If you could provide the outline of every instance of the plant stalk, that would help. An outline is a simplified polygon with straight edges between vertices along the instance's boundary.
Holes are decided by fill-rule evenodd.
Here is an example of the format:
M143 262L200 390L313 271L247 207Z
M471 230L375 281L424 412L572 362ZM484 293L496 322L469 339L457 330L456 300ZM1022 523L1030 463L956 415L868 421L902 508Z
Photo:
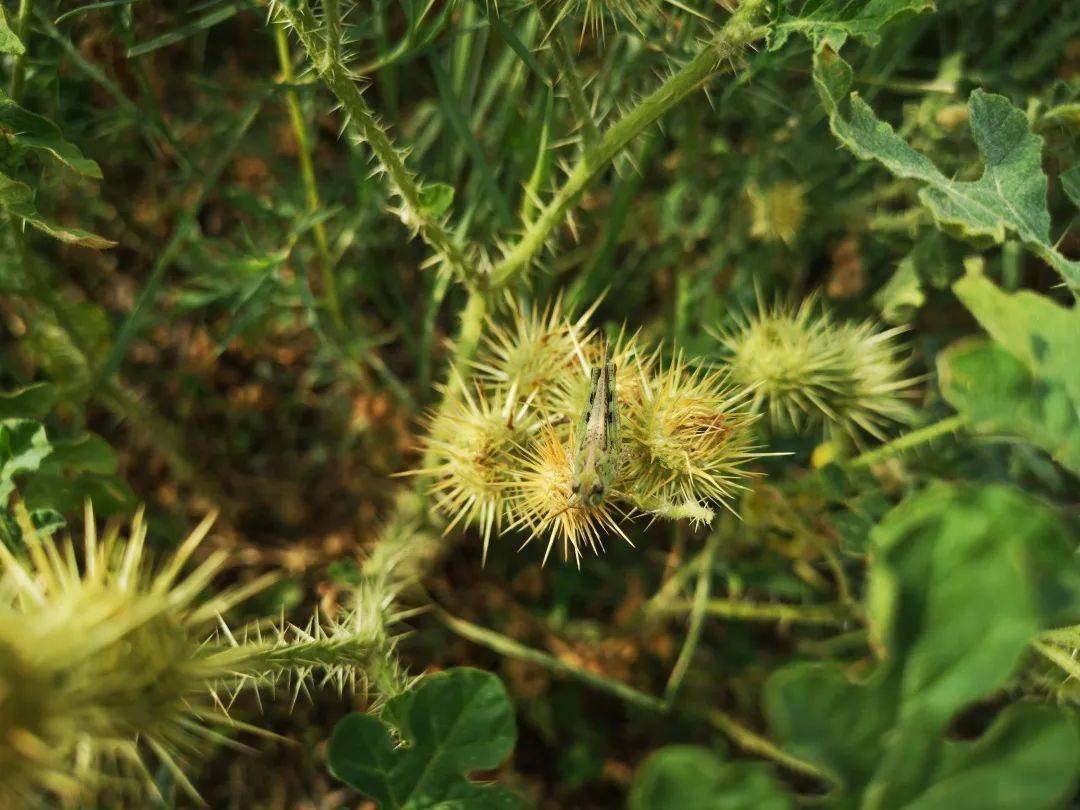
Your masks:
M610 163L630 142L691 93L716 76L733 69L734 61L745 47L766 34L767 28L755 24L757 16L766 6L765 0L744 0L713 41L685 66L671 76L627 114L605 131L596 146L586 149L565 182L526 230L520 239L491 271L490 286L493 292L503 288L529 267L552 233L592 179Z
M474 265L459 242L442 223L428 214L424 202L422 184L404 163L405 152L395 147L388 134L364 99L355 79L335 55L336 49L320 31L320 27L309 8L282 3L275 6L296 33L320 77L341 104L351 124L359 135L370 147L382 171L386 174L392 189L401 199L400 217L407 226L417 231L461 282L471 287L480 282L479 264Z
M857 456L846 464L849 468L856 469L868 467L885 459L930 442L940 437L957 431L967 426L966 416L957 414L903 435L892 441Z
M312 147L298 94L290 87L284 92L291 125L297 145L298 159L308 213L315 214L321 209L321 203L312 158ZM343 334L346 330L325 224L318 220L312 228L321 274L323 304L339 334ZM286 29L282 23L274 23L273 28L281 77L285 83L292 84L295 80Z

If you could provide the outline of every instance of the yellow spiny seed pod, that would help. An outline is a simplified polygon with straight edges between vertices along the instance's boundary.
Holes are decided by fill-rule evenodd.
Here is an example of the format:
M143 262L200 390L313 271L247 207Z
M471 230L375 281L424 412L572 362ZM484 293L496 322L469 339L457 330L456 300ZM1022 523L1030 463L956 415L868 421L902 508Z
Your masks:
M542 394L568 376L575 364L574 347L588 341L590 332L587 326L587 320L595 306L572 321L567 315L560 297L541 311L507 294L507 316L504 320L490 316L486 322L481 348L473 364L479 378L488 383L508 390L513 387L522 398Z
M428 457L434 459L430 466L417 470L416 474L430 477L434 480L430 489L440 509L451 518L447 533L459 524L475 525L483 535L485 560L492 534L501 529L505 521L508 502L506 489L513 481L515 471L519 466L521 450L538 428L538 415L531 405L531 399L519 400L513 387L505 391L497 387L471 389L459 383L461 394L451 400L448 410L432 419L425 443Z
M331 623L315 618L304 628L282 623L265 630L263 623L234 635L222 621L222 615L273 581L269 575L207 597L208 586L225 561L225 552L213 552L186 574L182 572L214 522L211 514L160 565L153 565L146 554L146 526L139 513L126 533L115 523L99 539L88 503L81 555L69 539L60 543L35 532L24 510L18 515L26 548L25 560L0 544L0 807L28 807L51 802L92 802L97 795L110 807L130 801L144 807L146 794L156 795L155 761L195 800L199 797L185 773L186 765L236 730L264 733L229 716L226 708L239 690L273 685L288 676L297 692L315 675L342 688L368 682L383 690L400 688L406 681L392 653L393 641L386 633L388 618L376 604L357 603L353 610Z
M908 376L901 346L896 339L904 328L879 331L872 322L839 323L819 308L817 301L810 297L797 306L760 304L756 313L746 315L718 334L734 382L753 389L752 408L768 415L770 426L777 430L835 427L857 439L861 431L881 439L883 426L911 421L912 409L906 397L918 379Z
M630 542L615 520L616 510L614 504L605 501L592 508L580 508L573 501L571 482L574 474L571 448L573 443L559 437L553 429L547 428L526 452L510 493L510 511L514 521L508 528L524 530L529 534L523 546L535 539L547 541L543 559L545 563L556 542L561 544L564 559L569 559L571 551L579 565L582 551L586 546L595 553L602 549L604 533L615 534Z
M212 516L202 523L163 566L152 570L145 558L146 527L139 514L125 538L116 525L99 540L88 506L82 568L70 542L60 547L22 520L29 561L23 562L0 544L0 806L22 806L46 793L67 800L80 798L115 784L122 792L154 789L144 757L153 754L191 795L196 795L182 768L185 755L201 750L221 734L215 727L236 725L216 704L211 691L216 682L234 681L246 651L204 645L221 613L268 583L267 577L204 601L200 596L224 560L222 553L213 554L185 577L180 571L211 526Z
M749 427L755 418L746 410L747 391L732 385L723 371L692 370L680 353L641 380L640 394L629 401L626 416L626 460L623 473L627 489L636 505L643 510L692 516L696 512L691 507L709 503L724 504L741 489L748 472L747 465L760 454L754 450ZM706 519L707 512L698 511L699 519Z
M738 491L756 454L752 445L746 391L737 391L720 371L694 371L680 355L666 364L659 362L659 349L644 353L636 335L621 334L605 348L600 340L583 341L584 319L571 320L555 306L534 319L511 307L509 325L488 321L487 347L474 386L450 400L447 410L432 421L426 441L427 465L416 473L434 478L430 491L452 527L469 524L480 530L486 555L493 534L524 532L526 545L534 539L545 543L544 560L558 542L565 557L579 560L583 550L601 551L604 535L617 535L629 542L622 521L636 511L670 519L712 520L711 504L724 503ZM590 373L606 362L612 384L605 425L610 423L611 443L589 445L603 454L602 483L587 500L574 491L580 459L587 457L582 443L597 378ZM549 380L522 397L515 386L542 379ZM541 348L523 345L528 339L545 342Z
M753 186L747 191L751 204L751 220L750 235L767 242L780 241L789 246L793 243L801 229L808 211L805 195L805 187L801 184L785 181L774 184L764 189Z

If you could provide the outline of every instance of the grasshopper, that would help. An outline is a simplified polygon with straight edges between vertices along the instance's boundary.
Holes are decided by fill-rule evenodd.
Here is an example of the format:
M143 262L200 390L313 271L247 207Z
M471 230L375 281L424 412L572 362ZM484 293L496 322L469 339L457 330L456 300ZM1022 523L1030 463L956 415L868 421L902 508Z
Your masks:
M620 431L616 382L616 366L610 359L608 345L605 341L602 366L591 369L591 386L574 464L574 475L571 486L573 493L581 504L590 508L599 505L603 500L618 471L620 447Z

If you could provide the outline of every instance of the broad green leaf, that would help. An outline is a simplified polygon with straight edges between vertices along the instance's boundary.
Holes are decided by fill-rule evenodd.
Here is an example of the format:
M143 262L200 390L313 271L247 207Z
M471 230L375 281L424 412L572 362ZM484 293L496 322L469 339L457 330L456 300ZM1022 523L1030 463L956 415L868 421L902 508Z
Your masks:
M943 174L928 158L915 150L886 123L877 118L870 106L855 93L849 93L852 85L851 68L834 50L826 45L815 53L814 78L837 138L859 158L877 160L896 176L926 183L918 195L942 227L962 237L1003 242L1008 234L1015 233L1029 249L1057 270L1075 292L1080 293L1080 262L1068 259L1055 248L1050 233L1050 217L1047 207L1048 182L1041 165L1043 138L1032 133L1026 117L1003 96L991 95L975 89L969 100L970 127L984 164L983 174L977 181L955 181Z
M871 536L875 563L870 572L866 611L873 640L888 651L894 668L901 673L902 715L919 714L933 722L945 723L958 708L1002 685L1014 669L1029 640L1050 617L1075 608L1078 595L1063 595L1057 578L1074 568L1073 543L1054 512L1030 496L1002 486L980 487L939 484L902 502L881 521Z
M1047 808L1063 806L1073 794L1080 769L1080 737L1075 720L1064 712L1048 706L1016 705L1004 710L987 732L973 742L945 742L933 785L904 806L909 810L955 810L962 807L976 807L982 810L1012 810L1016 808Z
M95 179L102 179L102 173L97 163L85 157L78 147L64 139L61 131L58 126L48 119L24 109L0 90L0 130L6 131L14 143L28 148L46 152L74 171Z
M20 55L25 54L25 47L18 37L10 27L4 9L0 6L0 53L6 53Z
M500 680L490 673L468 668L458 668L427 678L393 710L397 729L408 745L398 746L386 721L358 712L337 723L328 749L331 773L379 802L381 810L412 810L438 807L482 810L520 807L519 799L497 785L484 786L467 780L468 772L497 768L512 750L517 737L513 709Z
M670 810L675 807L690 810L785 810L793 806L791 798L774 779L767 766L760 763L727 763L710 750L694 746L674 745L659 750L648 757L636 775L628 797L628 810Z
M775 735L791 753L821 766L835 778L838 786L834 799L853 799L852 790L869 781L882 755L886 734L894 725L896 709L895 701L887 698L891 688L888 684L860 686L849 680L840 667L835 665L798 663L782 668L766 681L764 697L766 715Z
M835 49L839 48L849 36L859 38L872 45L879 40L879 30L899 15L935 10L934 0L781 0L770 38L770 49L779 49L793 33L801 33L816 43L825 42Z
M878 669L859 684L835 664L797 664L778 671L765 685L766 711L776 735L788 750L835 773L840 785L832 797L837 807L905 808L921 798L944 795L993 761L1004 796L1025 790L1028 771L1022 747L1009 744L1013 720L995 727L974 743L951 743L943 735L955 712L1002 687L1015 672L1033 635L1043 627L1066 622L1080 611L1080 576L1073 558L1074 541L1053 511L1031 497L1004 487L937 484L896 506L873 530L867 612L873 645L883 657ZM1062 747L1053 761L1071 763L1080 755L1080 748L1056 715L1024 731L1031 741L1047 739ZM1073 776L1054 779L1045 792L1030 790L1031 807L1051 807Z
M1080 375L1077 371L1077 348L1080 343L1080 309L1063 307L1046 297L1030 291L1007 293L977 273L969 273L953 285L953 291L996 342L1020 360L1039 378L1044 378L1062 386L1080 409Z
M0 419L24 418L29 419L39 419L45 416L52 408L56 401L56 390L50 383L39 382L8 392L0 392Z
M27 419L11 419L0 421L0 505L5 504L15 487L15 475L36 471L43 460L48 456L52 449L44 429L38 422Z
M1080 476L1080 423L1076 403L1062 386L1048 380L1038 380L1020 360L999 346L989 342L975 339L955 343L938 355L937 362L939 381L943 396L977 431L1019 436L1049 453L1059 463Z
M117 243L81 229L67 227L49 222L41 217L34 203L33 192L28 185L0 173L0 204L9 214L24 220L34 227L54 238L64 242L94 249L103 249L113 247Z

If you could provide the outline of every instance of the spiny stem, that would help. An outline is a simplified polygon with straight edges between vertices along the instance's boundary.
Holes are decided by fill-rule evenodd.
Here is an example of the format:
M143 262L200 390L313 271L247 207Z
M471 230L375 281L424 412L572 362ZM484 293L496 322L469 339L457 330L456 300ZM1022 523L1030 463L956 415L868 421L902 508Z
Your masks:
M968 424L965 416L957 414L903 435L894 440L872 450L866 452L847 462L846 466L853 469L868 467L880 461L964 428Z
M401 197L403 209L422 237L451 269L461 282L472 287L479 282L479 267L472 266L463 248L442 223L427 214L422 195L422 185L405 165L402 152L396 148L373 111L364 100L356 81L335 55L335 49L319 31L321 27L305 4L294 8L289 3L279 3L274 6L295 31L313 66L326 86L340 102L351 124L370 147L380 166L386 172L393 191Z
M715 76L732 68L733 61L746 46L766 33L767 28L755 24L756 17L766 6L765 0L745 0L714 40L685 66L675 73L627 114L605 131L595 146L586 149L563 185L491 272L490 286L494 291L504 287L527 269L546 241L591 180L601 171L637 136L687 96Z
M677 696L701 637L711 589L713 559L719 543L720 533L714 530L707 538L700 566L698 580L692 605L686 635L678 657L673 667L664 691L664 701L666 706L670 707Z
M842 602L822 605L799 605L776 603L759 603L733 599L709 599L704 608L705 615L745 621L788 622L798 624L841 625L859 618L853 608ZM658 605L654 610L655 615L666 615L692 613L696 608L696 601L681 600Z
M1035 639L1032 643L1032 647L1042 655L1074 678L1080 679L1080 661L1059 647Z
M312 149L304 116L297 92L290 88L284 93L291 124L297 144L298 159L308 212L314 214L322 208L312 158ZM346 328L334 273L334 263L331 257L326 229L322 220L313 224L312 229L320 266L324 304L339 334L343 334ZM283 24L277 22L273 27L280 71L284 82L291 84L295 81L286 30Z
M569 665L551 655L529 647L503 635L454 616L436 605L434 613L450 630L467 639L507 657L539 665L555 673L565 675L648 711L667 714L674 709L667 702L616 680ZM786 753L766 738L746 727L729 715L717 709L685 710L685 713L705 719L743 749L770 759L794 772L830 781L828 775L817 766Z
M434 613L450 630L467 639L508 657L540 665L556 673L567 675L634 705L653 711L666 711L664 701L621 682L568 664L551 655L529 647L499 633L456 617L436 605Z

